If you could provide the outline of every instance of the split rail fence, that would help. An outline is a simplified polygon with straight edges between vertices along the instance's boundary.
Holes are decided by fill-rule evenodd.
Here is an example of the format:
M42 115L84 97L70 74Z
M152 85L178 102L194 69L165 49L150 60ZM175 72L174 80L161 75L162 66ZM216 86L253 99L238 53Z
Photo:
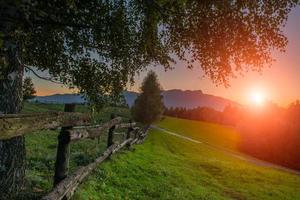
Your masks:
M32 114L14 114L0 115L0 140L8 139L26 134L34 131L52 129L50 130L61 128L58 138L57 154L56 157L54 179L54 186L51 192L42 198L42 200L53 200L70 199L78 186L88 174L94 170L97 166L110 156L124 147L130 148L133 144L140 143L144 140L147 135L148 128L138 128L135 123L131 122L127 123L122 123L122 117L116 117L112 114L111 120L103 124L95 125L91 125L91 118L88 114L75 112L75 104L65 104L65 112L55 112ZM94 162L80 168L70 175L68 175L68 171L70 152L70 144L79 140L86 139L94 139L107 132L108 130L107 148L100 157L96 158ZM125 138L123 142L115 144L113 139L115 129L126 128Z

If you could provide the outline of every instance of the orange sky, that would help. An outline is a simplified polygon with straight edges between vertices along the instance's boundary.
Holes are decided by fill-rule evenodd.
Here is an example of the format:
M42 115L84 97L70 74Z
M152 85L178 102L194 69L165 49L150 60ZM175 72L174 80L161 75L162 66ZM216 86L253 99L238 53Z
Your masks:
M178 62L173 70L165 72L163 68L158 66L154 69L157 73L164 90L172 89L195 90L202 90L203 92L231 99L239 102L243 104L248 104L252 90L260 90L264 92L267 99L284 106L297 99L300 99L300 17L300 8L299 6L291 12L286 27L283 29L289 41L286 53L274 53L275 62L271 68L267 68L260 74L256 72L248 72L243 77L239 77L230 81L231 86L229 89L222 86L217 87L207 78L203 78L203 73L200 67L190 70L185 67L182 63ZM34 78L34 82L37 90L37 95L41 96L58 93L72 93L68 89L56 84ZM127 89L137 91L140 84L146 73L146 71L139 76L136 77L136 85Z

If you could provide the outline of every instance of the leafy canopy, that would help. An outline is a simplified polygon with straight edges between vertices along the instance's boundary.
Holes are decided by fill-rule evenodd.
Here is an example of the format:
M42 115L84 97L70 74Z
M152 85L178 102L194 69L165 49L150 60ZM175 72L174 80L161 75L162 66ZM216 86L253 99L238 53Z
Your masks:
M140 122L144 124L149 125L160 118L162 114L164 109L163 98L161 94L161 87L158 81L157 75L152 71L150 71L147 75L143 81L141 88L141 94L136 98L135 103L131 109L134 120Z
M251 0L242 0L238 1L230 0L218 1L178 0L92 0L88 1L70 0L56 0L50 1L30 0L12 0L8 1L1 1L1 27L0 31L1 45L8 41L14 41L18 46L19 61L26 66L44 71L48 71L52 78L71 87L76 87L83 93L87 94L92 101L101 102L101 94L117 94L124 88L129 81L133 84L133 78L135 74L150 64L157 64L169 69L177 56L186 61L188 68L198 64L214 83L228 85L229 78L246 70L259 70L272 60L271 53L273 49L283 51L288 41L281 30L291 9L298 4L300 0L282 0L278 1L270 0L255 1ZM0 63L2 70L10 67L4 56L0 58Z

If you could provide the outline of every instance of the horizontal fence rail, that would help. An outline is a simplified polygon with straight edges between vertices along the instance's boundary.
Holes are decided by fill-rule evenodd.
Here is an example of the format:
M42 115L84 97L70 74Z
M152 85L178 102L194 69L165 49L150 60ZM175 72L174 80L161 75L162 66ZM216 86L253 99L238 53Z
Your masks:
M111 115L111 120L105 123L95 125L91 125L91 118L89 114L75 112L75 104L66 104L64 112L55 112L26 114L10 114L0 115L0 140L4 140L23 135L32 132L41 130L61 128L58 138L58 142L55 166L54 183L52 191L41 199L46 200L51 200L70 199L79 185L84 179L90 173L100 164L106 159L124 147L131 149L131 145L142 143L147 135L148 127L144 128L140 128L136 126L136 123L129 121L129 123L121 123L123 118ZM74 142L83 139L93 139L98 138L105 133L107 133L107 148L94 162L79 168L73 174L68 175L71 142ZM114 144L114 135L123 135L124 141ZM116 129L119 129L124 132L115 132Z
M77 126L86 125L90 124L91 118L88 114L81 113L53 112L48 113L26 114L10 114L0 115L0 140L10 139L17 136L23 135L26 133L37 131L39 130L54 129L64 126Z
M82 127L75 127L72 129L68 131L70 135L70 140L72 141L88 138L92 139L97 137L106 132L104 132L104 131L116 125L121 122L122 119L120 117L112 119L108 122L101 125L90 126Z

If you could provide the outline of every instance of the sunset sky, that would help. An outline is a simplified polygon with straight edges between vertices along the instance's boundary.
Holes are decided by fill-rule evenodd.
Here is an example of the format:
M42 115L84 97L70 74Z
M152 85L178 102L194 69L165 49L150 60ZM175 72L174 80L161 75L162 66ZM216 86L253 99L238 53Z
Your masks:
M231 87L227 88L220 86L216 87L208 78L203 77L203 71L198 67L190 70L185 67L183 63L179 62L176 65L174 70L165 72L163 68L159 66L150 68L157 72L161 84L165 90L173 89L194 90L201 90L205 93L216 95L231 99L243 104L248 104L251 98L252 92L262 92L266 99L267 99L284 106L297 99L300 99L300 7L298 6L297 8L293 9L289 16L287 23L283 30L289 41L287 48L285 53L274 52L274 58L276 59L271 68L265 68L261 74L254 72L249 72L241 76L236 79L232 79L230 83ZM28 74L34 78L34 82L39 96L61 93L70 93L73 92L56 84L37 79L32 74ZM138 88L146 73L145 71L136 77L136 83L133 87L128 87L128 90L138 91Z

